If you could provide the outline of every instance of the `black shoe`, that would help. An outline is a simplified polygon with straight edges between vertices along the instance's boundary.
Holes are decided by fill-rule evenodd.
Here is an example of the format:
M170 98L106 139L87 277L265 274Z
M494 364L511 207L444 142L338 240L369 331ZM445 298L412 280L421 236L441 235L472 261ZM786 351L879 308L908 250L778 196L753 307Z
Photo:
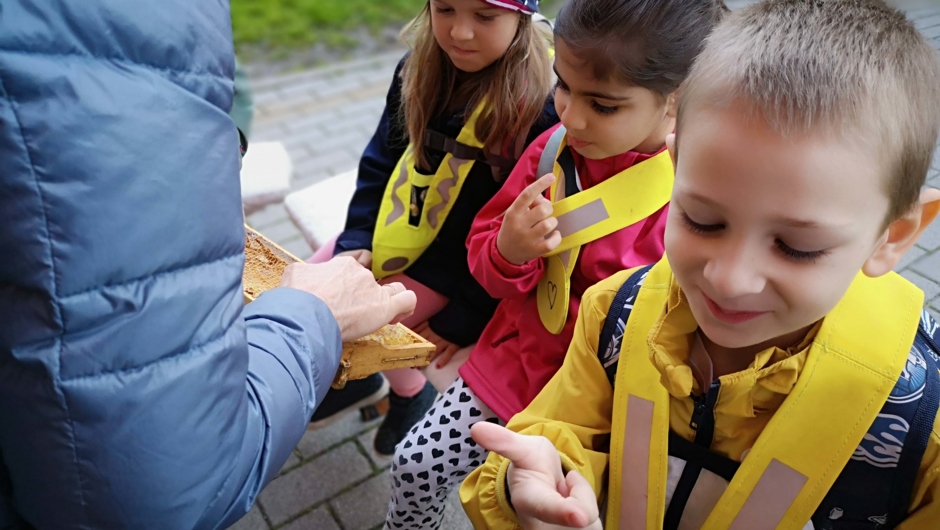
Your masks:
M425 414L432 406L439 394L435 387L428 381L423 389L416 395L412 397L400 397L393 391L389 391L389 411L376 433L374 447L377 453L384 455L393 455L397 444L403 440L409 431Z
M323 401L314 412L308 428L319 428L327 426L336 421L349 412L372 405L383 399L388 392L389 386L387 380L380 374L375 374L364 379L349 381L342 390L330 389Z

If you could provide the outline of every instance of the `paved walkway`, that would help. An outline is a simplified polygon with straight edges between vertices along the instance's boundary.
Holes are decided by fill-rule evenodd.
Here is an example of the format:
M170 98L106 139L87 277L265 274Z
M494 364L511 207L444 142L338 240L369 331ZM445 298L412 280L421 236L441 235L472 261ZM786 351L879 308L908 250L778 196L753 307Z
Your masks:
M402 50L392 50L372 59L274 78L254 80L256 108L253 141L278 140L285 144L294 164L293 188L297 190L356 167L362 150L370 138L384 106L384 97ZM362 423L356 415L349 415L334 426L306 434L282 472L261 495L253 510L233 528L241 530L301 529L332 530L356 530L382 527L388 496L388 468L391 460L374 454L371 442L377 423ZM940 225L939 221L933 225L899 267L901 274L923 289L935 315L940 313ZM307 258L312 252L280 204L267 208L249 217L248 223L299 256ZM920 27L940 50L940 8L931 8L912 12ZM471 528L453 494L444 528L461 530ZM940 160L935 160L929 184L940 189Z

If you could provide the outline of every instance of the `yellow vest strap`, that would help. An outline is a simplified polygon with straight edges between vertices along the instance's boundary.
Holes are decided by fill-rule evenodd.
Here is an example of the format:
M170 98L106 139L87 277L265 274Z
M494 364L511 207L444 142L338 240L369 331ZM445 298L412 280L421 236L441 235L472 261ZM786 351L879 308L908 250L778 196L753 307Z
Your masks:
M667 204L671 195L675 173L668 151L664 151L627 169L597 185L554 203L553 214L559 221L558 228L563 238L560 246L545 256L551 256L598 239L645 219ZM563 184L559 178L554 185L554 189Z
M837 306L826 316L808 352L806 363L794 388L758 438L703 526L702 530L800 529L809 521L878 414L904 367L918 324L924 294L894 273L873 280L860 274ZM665 512L665 493L668 462L669 395L649 357L648 335L659 320L673 277L665 258L651 269L639 293L625 331L615 388L614 409L627 411L622 417L614 416L610 475L621 481L611 481L607 527L653 530L661 528Z

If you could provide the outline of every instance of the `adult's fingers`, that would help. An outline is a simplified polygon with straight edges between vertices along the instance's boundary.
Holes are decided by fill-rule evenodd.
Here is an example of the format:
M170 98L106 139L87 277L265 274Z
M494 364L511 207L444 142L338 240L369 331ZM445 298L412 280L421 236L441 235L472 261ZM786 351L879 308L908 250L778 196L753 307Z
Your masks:
M386 314L389 321L404 319L413 314L416 306L417 300L415 292L408 290L395 293L390 297L388 310Z
M514 211L514 213L523 213L529 209L533 202L535 202L542 194L546 190L554 183L556 177L552 174L547 174L526 187L519 195L510 207L508 211Z

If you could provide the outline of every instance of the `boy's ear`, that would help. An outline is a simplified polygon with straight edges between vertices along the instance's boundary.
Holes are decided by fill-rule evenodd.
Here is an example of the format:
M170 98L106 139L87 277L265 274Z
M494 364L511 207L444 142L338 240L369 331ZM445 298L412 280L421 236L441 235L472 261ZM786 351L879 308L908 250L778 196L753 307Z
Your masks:
M895 268L902 258L916 242L922 233L940 213L940 190L929 188L922 191L918 202L911 212L891 223L886 230L874 252L865 263L862 268L862 272L869 277L876 277L886 274Z
M677 167L677 155L675 147L676 143L676 137L675 133L671 133L666 136L665 140L665 144L673 163L673 168Z

